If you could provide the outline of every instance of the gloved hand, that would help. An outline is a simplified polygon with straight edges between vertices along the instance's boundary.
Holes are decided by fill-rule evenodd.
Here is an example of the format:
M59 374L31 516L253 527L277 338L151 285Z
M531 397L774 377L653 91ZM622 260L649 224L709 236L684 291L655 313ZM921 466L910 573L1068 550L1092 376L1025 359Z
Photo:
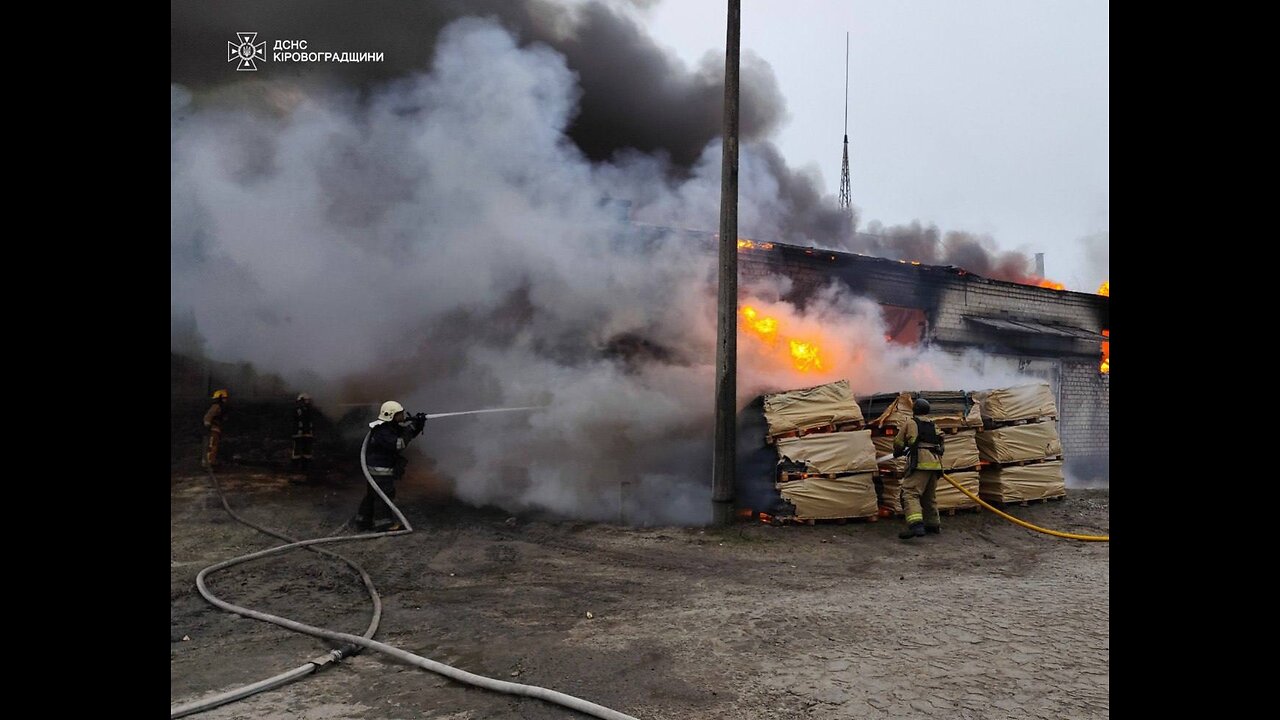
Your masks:
M416 434L420 434L423 432L427 418L426 414L420 412L413 416L412 420L416 430Z
M901 457L907 453L907 449L905 446L901 447L895 446L893 452L893 457L896 458Z

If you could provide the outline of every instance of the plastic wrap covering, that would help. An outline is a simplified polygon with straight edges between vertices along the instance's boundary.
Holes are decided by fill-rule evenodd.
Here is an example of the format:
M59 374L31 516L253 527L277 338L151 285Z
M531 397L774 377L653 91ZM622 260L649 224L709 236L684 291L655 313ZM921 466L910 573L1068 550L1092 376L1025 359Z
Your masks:
M979 464L980 457L975 430L967 430L944 435L944 453L942 459L942 466L945 471L960 468L971 468Z
M964 494L944 479L940 478L936 485L935 500L939 509L945 510L977 507L977 503ZM948 472L946 475L977 496L980 492L980 473L976 470L961 472Z
M854 399L847 379L810 388L765 395L762 405L770 436L830 424L836 424L863 420L862 412Z
M1037 383L1000 389L996 389L974 393L973 397L979 402L983 419L998 423L1029 419L1050 415L1056 416L1057 412L1054 398L1048 383Z
M977 447L982 460L994 463L1008 463L1043 459L1063 455L1056 421L1045 421L981 431L977 435Z
M797 519L818 519L864 517L876 515L878 509L872 473L863 473L836 478L809 478L781 483L777 487L782 497L795 506Z
M869 430L815 434L799 438L780 439L776 445L780 464L787 462L805 464L804 472L821 473L876 472L876 450Z
M1050 461L1046 462L1017 466L986 466L980 470L980 496L985 500L1005 503L1059 496L1066 494L1061 461Z

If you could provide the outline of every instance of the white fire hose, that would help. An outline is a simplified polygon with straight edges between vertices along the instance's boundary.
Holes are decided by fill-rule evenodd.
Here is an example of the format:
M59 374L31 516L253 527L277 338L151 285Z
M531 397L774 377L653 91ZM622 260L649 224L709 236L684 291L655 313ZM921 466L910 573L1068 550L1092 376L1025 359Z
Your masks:
M205 568L196 577L197 588L203 597L214 605L229 612L271 623L288 629L333 641L375 650L407 663L445 676L457 681L494 691L536 698L561 705L604 720L639 720L634 717L567 694L541 687L493 679L461 670L362 636L332 631L232 604L219 599L208 590L204 579L211 573L244 562L312 545L404 535L413 532L413 528L398 508L377 485L368 471L365 454L370 434L366 434L360 453L361 467L367 482L393 512L403 529L385 532L320 538L295 542L227 560ZM170 709L172 718L205 710L302 677L331 660L340 660L343 654L335 649L327 656L313 660L306 665L257 683L210 698ZM428 418L535 408L502 408L496 409L427 415Z

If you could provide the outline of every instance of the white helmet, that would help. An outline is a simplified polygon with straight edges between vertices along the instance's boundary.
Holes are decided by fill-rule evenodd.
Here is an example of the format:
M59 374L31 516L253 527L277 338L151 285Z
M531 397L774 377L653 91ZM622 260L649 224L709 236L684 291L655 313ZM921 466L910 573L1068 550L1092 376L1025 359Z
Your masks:
M379 415L379 420L386 421L393 421L395 414L405 410L402 405L395 401L387 401L382 404Z

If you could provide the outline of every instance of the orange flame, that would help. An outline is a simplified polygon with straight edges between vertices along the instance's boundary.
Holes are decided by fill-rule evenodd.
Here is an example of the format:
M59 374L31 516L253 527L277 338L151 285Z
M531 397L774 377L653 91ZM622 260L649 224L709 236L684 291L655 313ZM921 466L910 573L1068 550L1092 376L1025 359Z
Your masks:
M740 311L743 327L765 343L772 345L779 339L779 324L777 318L762 316L753 306L743 306ZM802 372L819 371L824 369L820 348L815 342L787 338L790 355L794 368Z
M1035 285L1041 287L1057 290L1065 290L1065 286L1061 283L1056 282L1045 278L1035 278Z
M748 520L757 519L762 523L771 524L773 519L771 516L763 512L757 512L749 508L745 508L737 511L737 517Z
M757 333L759 337L767 342L771 343L775 341L778 323L776 319L771 317L759 317L757 312L752 306L743 306L741 313L748 327Z
M793 339L789 341L791 355L794 360L796 368L802 371L819 370L823 368L818 348L815 344L802 342Z
M757 243L751 240L739 238L737 242L737 247L740 249L755 249L772 250L775 244L768 242Z
M1109 341L1102 341L1102 352L1103 358L1100 367L1100 372L1104 374L1109 374ZM1101 331L1103 335L1109 338L1109 330L1105 329Z
M1109 297L1109 280L1102 283L1097 291L1097 294Z

